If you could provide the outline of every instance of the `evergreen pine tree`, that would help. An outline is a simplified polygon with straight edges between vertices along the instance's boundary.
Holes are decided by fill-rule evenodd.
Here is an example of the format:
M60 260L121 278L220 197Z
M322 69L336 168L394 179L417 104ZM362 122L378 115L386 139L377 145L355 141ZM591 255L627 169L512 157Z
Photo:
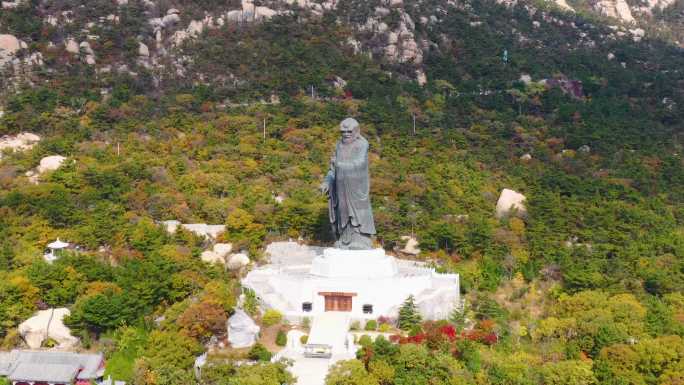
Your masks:
M410 330L416 326L419 326L422 320L422 318L417 308L413 295L410 295L405 301L401 307L399 311L399 316L398 320L399 328L403 330Z

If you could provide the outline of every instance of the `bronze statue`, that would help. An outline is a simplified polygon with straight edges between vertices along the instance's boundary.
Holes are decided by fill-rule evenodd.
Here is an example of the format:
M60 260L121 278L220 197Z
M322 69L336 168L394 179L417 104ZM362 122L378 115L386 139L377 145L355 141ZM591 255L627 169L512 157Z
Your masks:
M329 212L330 220L336 240L335 247L342 249L363 250L372 248L372 236L376 234L369 194L368 150L369 146L368 141L360 135L359 123L354 118L347 118L341 122L340 129L342 137L337 143L335 151L330 162L330 168L321 186L321 190L329 195Z

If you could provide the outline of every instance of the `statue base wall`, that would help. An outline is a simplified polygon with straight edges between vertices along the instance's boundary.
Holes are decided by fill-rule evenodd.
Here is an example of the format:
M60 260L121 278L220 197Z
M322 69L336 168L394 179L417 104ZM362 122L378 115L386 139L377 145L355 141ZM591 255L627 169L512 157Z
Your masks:
M367 250L346 250L334 248L327 248L323 250L323 255L315 257L312 262L310 273L315 276L331 278L381 278L392 277L398 274L398 268L394 258L385 254L384 250L380 248Z
M347 311L352 320L376 319L381 316L396 317L400 307L409 295L413 295L424 319L446 319L452 310L460 305L459 278L457 274L441 274L420 262L401 260L385 254L383 249L361 250L344 250L331 248L317 249L285 242L284 252L270 252L271 263L251 270L242 281L243 285L255 291L262 306L279 310L292 322L296 323L307 317L312 317L330 311Z

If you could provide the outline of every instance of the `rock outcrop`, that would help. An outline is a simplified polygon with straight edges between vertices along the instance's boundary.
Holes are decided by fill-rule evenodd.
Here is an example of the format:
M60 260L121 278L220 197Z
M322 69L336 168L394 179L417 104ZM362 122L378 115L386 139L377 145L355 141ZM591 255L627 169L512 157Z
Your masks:
M26 133L21 133L14 136L5 136L0 138L0 159L2 159L2 152L7 151L21 151L30 149L40 140L39 136L32 133L28 133L24 132Z
M45 173L45 172L57 170L64 162L67 158L63 156L59 155L53 155L42 158L36 170L40 174Z
M595 8L601 15L614 18L619 20L623 22L632 23L636 21L632 14L631 10L629 6L625 0L601 0L595 4Z
M521 216L525 216L527 212L524 202L526 201L526 197L522 194L510 189L503 189L496 205L496 218L503 218L510 215L512 211L515 211L516 215Z
M17 51L28 46L23 42L13 35L7 34L0 34L0 65L3 65L11 61L14 57Z
M410 255L417 255L420 253L419 242L414 238L410 236L402 236L401 239L402 240L406 242L405 245L400 251L402 253Z
M48 338L58 342L57 348L64 349L72 348L79 342L78 338L72 336L69 328L64 325L63 321L64 317L70 315L70 311L66 308L57 308L39 311L33 316L19 325L18 330L20 334L28 346L32 349L40 349L44 341Z
M228 243L218 243L213 246L211 250L205 250L200 256L201 260L211 263L219 263L225 265L228 257L232 250L232 244Z
M248 265L250 262L250 260L246 253L237 253L231 255L228 259L227 267L232 270L237 270Z
M225 232L225 225L209 225L204 223L184 224L176 220L167 220L160 223L166 228L167 232L171 234L175 233L179 227L189 231L201 237L216 239L221 233Z
M261 328L256 324L248 314L241 309L237 309L227 322L228 340L233 348L245 348L253 346L256 342Z
M53 155L42 158L38 166L33 170L27 171L25 175L28 177L31 183L37 184L40 176L45 173L50 171L54 171L60 168L67 158L63 156L59 155Z

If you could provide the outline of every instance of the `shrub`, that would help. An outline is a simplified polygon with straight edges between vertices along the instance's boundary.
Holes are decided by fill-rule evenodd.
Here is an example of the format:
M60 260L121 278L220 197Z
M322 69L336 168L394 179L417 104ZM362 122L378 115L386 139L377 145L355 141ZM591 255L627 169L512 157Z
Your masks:
M268 309L264 314L262 320L263 325L266 327L272 326L277 324L281 322L282 320L282 314L278 311L274 309Z
M367 347L372 345L373 343L373 339L368 335L363 335L359 338L358 343L359 345L363 347Z
M308 335L302 335L300 338L300 342L303 346L304 345L308 342Z
M390 331L392 326L386 323L383 323L379 325L378 330L379 331L385 333Z
M251 349L248 354L248 358L252 360L259 361L270 361L271 357L272 357L272 353L265 348L262 344L256 343Z
M286 334L283 330L279 330L276 337L275 343L279 346L286 346L287 342L287 338Z
M49 338L49 337L43 341L41 345L41 347L46 348L51 348L55 347L60 344L55 340L53 338Z
M360 322L358 321L353 321L350 326L350 330L359 330L360 328Z
M302 320L302 327L307 328L307 329L310 328L311 319L308 317L304 317Z
M258 306L258 300L255 292L247 287L243 289L244 294L244 298L243 307L246 312L252 316L254 316L257 314Z
M368 320L365 325L364 329L367 331L373 331L377 329L377 321L375 320Z

